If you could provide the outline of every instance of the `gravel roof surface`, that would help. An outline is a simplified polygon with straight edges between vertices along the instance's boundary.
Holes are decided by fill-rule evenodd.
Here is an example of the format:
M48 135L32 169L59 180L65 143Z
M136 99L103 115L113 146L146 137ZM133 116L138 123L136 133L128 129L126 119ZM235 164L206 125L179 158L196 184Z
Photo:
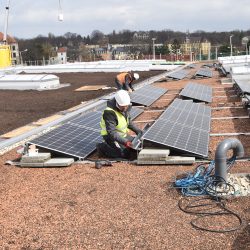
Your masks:
M185 213L179 209L178 202L182 197L178 191L172 188L172 184L176 175L194 170L198 163L191 166L140 166L130 163L113 163L112 167L95 168L93 164L83 164L77 163L67 168L20 168L3 164L8 160L13 160L20 157L15 149L6 153L0 157L0 200L1 204L0 223L0 248L5 249L212 249L250 249L250 197L240 197L227 200L226 207L239 214L244 221L240 229L234 232L224 233L214 233L194 229L190 223L197 216ZM161 114L162 110L166 108L190 79L186 79L179 81L173 81L154 83L159 86L170 90L135 120L139 126L143 127L147 120L154 120ZM191 79L192 82L206 84L213 87L213 97L227 95L227 98L213 98L212 107L230 107L241 106L241 101L239 97L232 97L232 85L220 85L217 72L213 71L214 75L213 79ZM211 126L212 132L235 132L250 131L249 120L243 119L231 119L227 120L212 120ZM228 216L216 216L216 218L204 218L200 223L206 226L222 229L237 224L235 218ZM212 117L238 116L247 116L246 110L239 109L239 113L232 108L213 110ZM250 161L236 162L230 171L234 173L250 173ZM218 137L210 137L209 151L211 159L219 142L227 137L222 136ZM249 136L240 135L236 137L242 142L247 156L250 156L250 144ZM94 154L89 158L96 159L96 155Z

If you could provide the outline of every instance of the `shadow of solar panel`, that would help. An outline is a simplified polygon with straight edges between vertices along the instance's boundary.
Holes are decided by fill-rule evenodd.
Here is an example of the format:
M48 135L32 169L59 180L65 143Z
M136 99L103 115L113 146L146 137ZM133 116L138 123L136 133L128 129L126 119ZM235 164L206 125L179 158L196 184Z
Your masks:
M167 74L167 77L170 78L178 80L184 79L189 73L189 71L187 70L180 70Z
M164 145L171 149L178 150L185 153L188 153L203 157L207 157L208 153L209 133L206 131L197 129L193 127L189 127L182 124L177 123L160 119L157 120L145 134L143 137L143 140L158 143L156 144Z
M135 91L130 94L132 104L133 103L138 104L146 106L149 106L158 99L169 90L166 89L157 87L151 85L147 85Z
M195 76L207 77L211 78L212 76L212 71L209 69L199 69L195 74Z
M190 98L201 101L208 102L212 102L212 88L208 86L194 83L188 83L185 87L180 93L179 95L182 96Z
M29 142L30 144L34 144L40 147L51 150L55 152L63 153L63 154L83 159L86 157L96 149L96 143L101 142L102 138L99 131L95 131L91 129L81 126L74 124L67 123L58 128L55 129Z

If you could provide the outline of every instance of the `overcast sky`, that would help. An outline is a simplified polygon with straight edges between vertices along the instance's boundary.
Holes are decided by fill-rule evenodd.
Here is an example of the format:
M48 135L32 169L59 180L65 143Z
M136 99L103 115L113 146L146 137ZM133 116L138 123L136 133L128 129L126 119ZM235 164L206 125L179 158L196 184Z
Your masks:
M111 33L113 30L118 31L128 29L133 31L144 30L144 31L170 29L176 31L184 31L188 30L191 32L198 30L211 31L231 31L236 29L245 30L250 30L250 0L209 0L205 1L199 0L98 0L61 0L64 20L62 22L58 21L59 4L59 0L10 0L9 23L8 34L20 38L32 38L41 35L47 36L49 32L55 35L62 35L68 32L76 33L85 36L90 35L93 30L99 30L105 34ZM4 30L5 14L5 10L8 0L2 0L0 3L0 8L1 21L0 19L1 30Z

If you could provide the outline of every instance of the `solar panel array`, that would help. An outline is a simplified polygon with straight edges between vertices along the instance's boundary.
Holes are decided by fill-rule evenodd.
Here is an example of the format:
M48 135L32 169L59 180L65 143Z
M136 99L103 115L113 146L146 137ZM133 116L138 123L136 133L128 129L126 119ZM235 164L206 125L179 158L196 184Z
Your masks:
M29 144L34 144L42 148L48 149L57 152L82 159L86 158L90 154L96 149L96 144L102 141L102 138L100 134L100 126L99 124L101 119L102 113L106 106L102 105L99 108L100 110L87 113L78 117L74 118L66 123L55 129L29 142ZM144 111L143 110L133 106L130 112L132 120Z
M178 80L184 79L189 73L189 71L187 70L178 70L180 71L176 71L171 73L166 76L169 78L170 78Z
M195 74L195 76L206 77L207 77L211 78L212 76L212 71L209 69L199 69Z
M130 94L131 100L132 103L137 104L143 105L145 106L149 106L158 99L169 90L163 88L157 87L151 85L147 85L135 91Z
M202 157L208 157L208 151L209 137L211 114L211 108L204 105L187 100L175 99L174 101L148 130L143 137L144 141L154 142L161 145L167 146L168 148L183 152L183 153L197 156Z
M212 102L212 88L209 86L204 85L200 84L192 83L188 83L185 87L180 93L179 95L185 97L191 98L197 100L207 102Z

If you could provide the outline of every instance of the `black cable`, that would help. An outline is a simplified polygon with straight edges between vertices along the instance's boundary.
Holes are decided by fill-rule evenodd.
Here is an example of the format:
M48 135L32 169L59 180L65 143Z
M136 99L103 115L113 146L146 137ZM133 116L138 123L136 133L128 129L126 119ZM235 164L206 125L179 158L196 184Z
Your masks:
M191 214L199 216L194 219L192 219L190 223L194 228L205 231L212 232L220 233L231 232L238 230L241 228L243 222L240 216L236 213L232 211L225 207L225 205L221 200L217 199L217 200L212 198L208 196L208 197L197 198L193 197L194 200L190 202L186 197L183 198L179 200L178 205L181 211ZM208 217L216 216L220 216L223 215L228 215L234 217L238 220L238 225L235 227L230 228L221 230L211 229L200 226L199 225L198 221ZM184 200L189 202L186 206L182 205ZM208 210L213 210L211 209L217 209L214 211L210 211ZM204 201L207 203L202 203Z

